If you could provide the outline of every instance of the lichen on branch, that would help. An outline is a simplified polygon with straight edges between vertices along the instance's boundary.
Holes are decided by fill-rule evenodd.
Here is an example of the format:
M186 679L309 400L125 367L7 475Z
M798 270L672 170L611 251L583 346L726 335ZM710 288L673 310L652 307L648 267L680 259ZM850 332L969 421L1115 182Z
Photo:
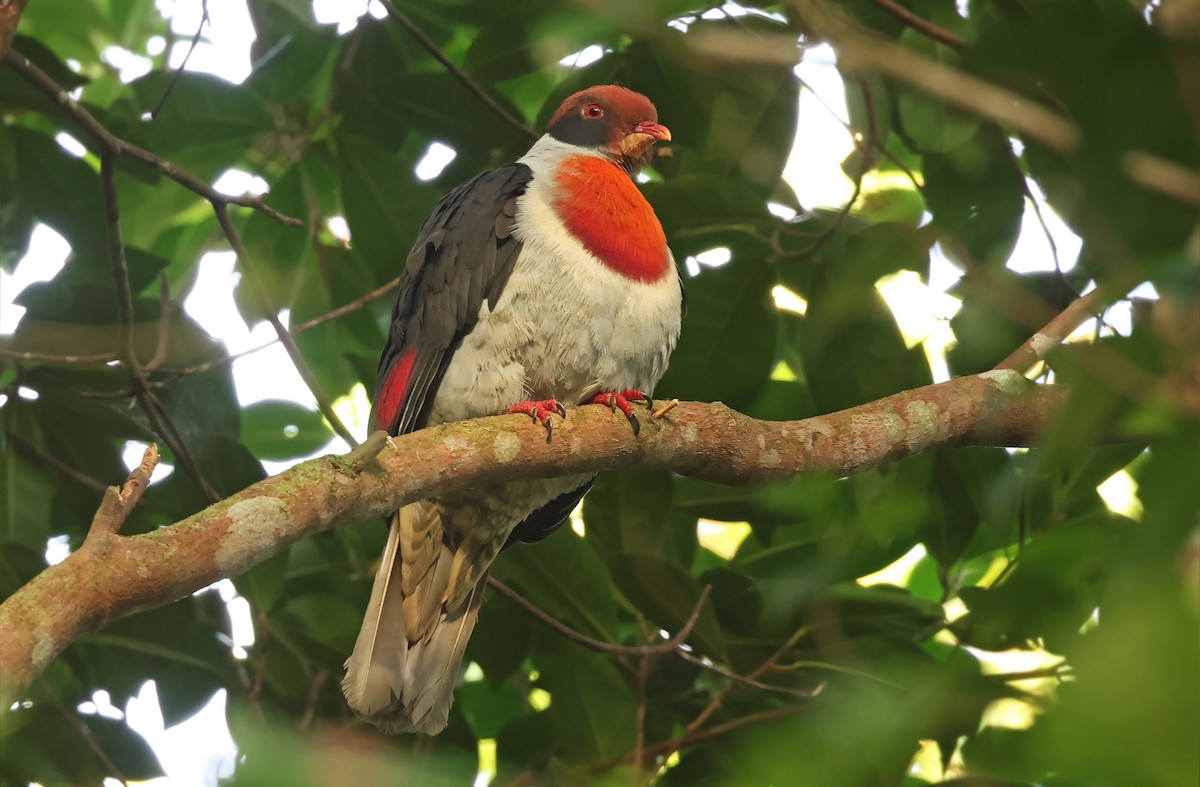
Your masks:
M177 600L222 578L235 577L306 536L389 513L405 503L476 485L532 476L548 477L634 466L659 468L731 486L784 480L806 472L845 476L932 448L958 445L1013 446L1033 444L1059 411L1067 393L1059 387L1032 384L1015 371L997 370L908 391L832 414L796 421L769 422L753 419L719 404L681 403L657 420L642 412L640 435L635 437L624 417L600 406L573 409L547 444L544 431L518 416L499 416L427 428L342 457L320 457L260 482L169 527L128 538L113 534L78 550L61 563L47 568L0 606L0 714L23 696L29 684L70 642L120 617Z

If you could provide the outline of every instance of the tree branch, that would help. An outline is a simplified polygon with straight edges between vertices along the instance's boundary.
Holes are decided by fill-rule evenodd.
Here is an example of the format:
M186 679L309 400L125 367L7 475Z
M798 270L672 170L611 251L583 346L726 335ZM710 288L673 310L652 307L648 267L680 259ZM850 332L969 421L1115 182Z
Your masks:
M1075 123L1011 90L998 86L924 56L906 47L881 37L868 34L823 0L789 0L815 38L829 41L837 51L839 68L844 76L865 73L881 73L977 115L1008 125L1025 135L1064 153L1072 151L1080 140L1081 132Z
M139 466L134 468L120 487L108 487L105 491L105 495L94 517L84 543L85 547L94 547L105 538L116 535L126 519L143 494L159 461L158 445L151 443L145 450Z
M28 0L0 0L0 58L4 57L9 50L12 40L15 35L21 15L28 4Z
M592 651L617 655L639 657L677 652L695 625L711 591L711 585L705 585L693 610L684 626L669 640L654 644L635 646L620 645L595 639L573 629L550 615L495 577L488 576L488 584L502 595L511 600L537 619L564 636Z
M1071 333L1088 320L1097 316L1104 310L1106 303L1099 287L1077 299L996 366L997 370L1009 369L1024 373L1040 361L1045 359L1049 352L1063 343Z
M963 48L967 42L962 37L923 18L893 0L871 0L877 7L931 39L940 43L956 48Z
M378 0L389 15L407 31L416 41L475 97L509 126L531 139L536 139L540 136L521 121L510 114L489 95L468 75L451 61L429 37L410 19L397 8L391 0Z
M760 422L717 404L681 403L664 419L643 419L640 436L634 438L624 417L601 407L577 407L557 430L551 443L522 416L501 416L433 427L390 440L377 455L359 462L328 456L306 462L230 497L170 527L131 537L112 536L101 550L81 550L41 573L0 606L0 713L22 696L29 684L71 641L117 618L181 598L220 579L236 576L300 539L339 526L388 514L406 503L470 487L528 477L548 477L634 466L658 468L730 485L780 481L802 473L851 474L936 447L957 445L1030 446L1057 415L1066 397L1063 388L1034 385L1012 370L988 372L910 391L828 415L798 421Z
M333 410L332 403L301 353L293 338L279 318L263 283L256 270L251 263L247 249L231 220L225 205L213 204L214 209L220 226L250 282L262 309L284 347L290 359L311 393L320 411L335 432L353 449L359 443Z
M300 227L304 224L298 219L285 215L264 204L265 195L251 196L233 196L224 194L170 161L115 136L49 76L20 53L10 49L3 61L66 113L104 153L132 158L166 176L215 205L234 205L251 208L287 226Z

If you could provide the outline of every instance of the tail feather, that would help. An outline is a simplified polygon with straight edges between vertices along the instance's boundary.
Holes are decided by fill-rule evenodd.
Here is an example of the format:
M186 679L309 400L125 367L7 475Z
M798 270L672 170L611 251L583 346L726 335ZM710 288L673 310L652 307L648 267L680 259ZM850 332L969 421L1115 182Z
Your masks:
M403 617L390 611L403 601L398 582L393 582L392 568L398 553L400 512L396 512L389 520L389 535L374 581L363 623L352 654L346 662L347 673L342 682L342 688L350 706L360 714L368 716L389 704L392 700L391 687L397 685L406 671L407 648L390 646L395 642L403 640Z
M355 711L387 733L416 732L434 734L446 727L453 691L467 641L477 621L486 569L481 569L482 577L465 593L450 585L457 551L444 540L440 506L427 501L406 506L390 518L388 542L373 585L370 603L342 684L348 703Z

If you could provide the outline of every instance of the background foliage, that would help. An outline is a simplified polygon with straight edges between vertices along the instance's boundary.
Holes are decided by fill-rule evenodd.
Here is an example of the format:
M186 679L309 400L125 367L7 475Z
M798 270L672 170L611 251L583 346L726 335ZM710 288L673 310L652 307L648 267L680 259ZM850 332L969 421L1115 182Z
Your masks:
M795 63L811 42L813 4L746 3L768 14L711 14L680 0L592 3L431 0L403 7L414 25L519 125L540 128L565 94L594 83L619 82L651 96L676 139L644 185L678 259L726 246L732 261L688 279L690 313L660 396L721 401L759 418L796 419L861 403L932 380L926 353L908 345L874 284L899 270L927 275L931 253L947 254L963 268L949 369L957 375L990 369L1093 281L1114 297L1147 280L1165 297L1129 333L1062 348L1049 367L1076 392L1060 424L1037 450L946 449L845 479L805 477L780 487L732 490L648 470L604 475L583 506L584 537L565 529L544 543L506 553L494 574L565 624L597 640L634 644L681 627L707 583L713 593L688 641L694 655L784 692L744 685L670 655L647 662L595 653L546 628L498 593L487 597L449 729L436 739L380 738L353 721L337 688L386 533L376 521L307 539L234 581L252 610L256 639L244 661L230 654L227 611L212 592L120 621L68 648L2 723L0 777L7 783L94 783L115 772L136 780L159 772L153 753L123 722L75 710L102 687L119 708L152 678L168 725L188 717L224 688L239 757L233 783L470 783L481 766L497 768L496 784L649 780L658 743L691 735L658 784L896 784L1195 785L1199 780L1197 467L1194 322L1197 295L1196 208L1131 180L1131 150L1198 170L1197 28L1168 24L1173 2L908 0L906 7L965 40L962 48L935 42L867 0L835 4L857 27L1043 105L1078 125L1080 144L1061 151L871 70L846 74L851 124L860 145L842 165L863 186L853 209L805 211L780 177L798 121ZM254 266L236 283L237 306L248 323L289 308L292 326L356 299L396 277L413 233L439 195L477 172L517 158L532 136L500 119L395 20L365 17L346 35L314 22L307 2L252 0L254 71L241 86L185 71L154 121L145 120L174 77L164 65L125 85L101 54L114 45L139 54L168 27L150 0L73 3L33 0L12 45L66 87L113 133L174 161L209 183L232 167L261 175L274 208L304 220L300 230L245 209L234 214ZM125 441L156 438L119 367L29 359L15 353L105 354L117 344L117 318L96 155L71 156L54 141L60 129L83 138L59 108L9 70L0 79L0 261L11 272L38 221L52 226L73 248L63 272L19 296L27 314L1 347L0 593L7 595L40 569L48 538L64 533L77 547L101 496L86 480L119 481ZM169 340L150 381L201 475L223 496L265 476L260 460L293 460L323 446L333 432L322 416L282 401L239 407L228 363L188 372L225 351L178 308L194 282L200 255L225 243L203 199L125 158L116 172L140 359L155 356L164 304ZM330 398L372 383L390 306L383 297L295 338ZM1084 241L1078 264L1066 272L1020 275L1007 269L1032 182ZM149 491L123 530L138 533L177 521L206 504L193 475L178 470ZM1095 487L1122 468L1137 482L1136 518L1109 512ZM749 523L726 556L697 541L697 519ZM412 174L433 139L454 147L458 157L431 183ZM1055 653L1026 679L998 653ZM856 582L920 546L925 548L883 585ZM585 68L566 69L557 60L596 43L608 53ZM806 314L776 308L771 290L780 283L809 302ZM1102 435L1135 429L1144 441L1105 446ZM338 241L326 220L343 215L353 242ZM787 221L767 210L769 200L801 212Z

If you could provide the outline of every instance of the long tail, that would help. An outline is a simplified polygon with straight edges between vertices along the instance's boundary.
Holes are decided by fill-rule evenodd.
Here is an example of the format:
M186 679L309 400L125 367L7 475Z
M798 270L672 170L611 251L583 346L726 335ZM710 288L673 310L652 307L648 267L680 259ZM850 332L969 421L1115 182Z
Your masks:
M401 508L389 521L389 537L375 580L364 620L341 686L351 708L388 734L415 732L435 734L445 728L465 647L477 620L486 571L463 573L463 554L452 549L443 537L440 506L424 500Z

